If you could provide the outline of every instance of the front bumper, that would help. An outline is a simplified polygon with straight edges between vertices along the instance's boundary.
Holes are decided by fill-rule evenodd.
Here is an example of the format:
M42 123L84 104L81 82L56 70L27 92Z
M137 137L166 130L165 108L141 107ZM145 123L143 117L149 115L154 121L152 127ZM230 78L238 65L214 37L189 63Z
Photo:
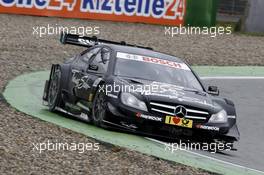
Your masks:
M239 140L239 132L237 126L234 121L234 119L229 119L227 123L218 124L206 123L198 123L194 121L192 122L192 126L190 127L175 125L175 122L169 123L165 120L169 119L166 115L162 116L155 116L148 112L140 111L130 107L126 106L116 100L111 101L110 99L107 106L108 108L108 123L114 124L114 127L120 126L120 128L126 130L144 134L145 135L171 139L191 140L198 141L202 141L221 140L227 142L233 142Z

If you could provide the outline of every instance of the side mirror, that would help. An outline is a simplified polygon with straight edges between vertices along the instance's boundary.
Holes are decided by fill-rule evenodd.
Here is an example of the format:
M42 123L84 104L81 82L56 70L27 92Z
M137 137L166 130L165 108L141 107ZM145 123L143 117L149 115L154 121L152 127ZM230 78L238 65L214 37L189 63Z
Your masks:
M208 88L208 92L207 90L208 94L209 94L217 96L219 95L219 90L217 86L209 86Z
M89 68L89 70L98 71L99 67L98 66L93 64L89 64L88 70Z

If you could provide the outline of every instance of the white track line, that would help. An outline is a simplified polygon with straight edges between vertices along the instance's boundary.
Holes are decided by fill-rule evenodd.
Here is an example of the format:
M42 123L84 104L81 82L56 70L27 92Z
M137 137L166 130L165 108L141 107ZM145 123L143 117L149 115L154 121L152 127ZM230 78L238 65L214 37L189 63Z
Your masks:
M208 156L198 153L193 152L188 150L182 150L184 151L192 154L197 155L201 157L203 157L216 161L221 162L225 164L231 165L239 168L243 168L247 170L250 170L255 172L264 174L264 172L259 170L247 167L240 165L225 161L215 158Z
M193 152L188 150L180 150L183 151L188 152L188 153L200 156L201 157L207 158L212 160L220 162L226 164L231 165L236 167L241 168L252 171L255 171L253 172L264 174L264 172L262 171L250 168L240 165L225 161L218 159L208 156L198 153ZM168 143L164 142L154 139L146 137L145 137L146 139L159 143L163 145L165 145Z
M256 76L257 77L251 76L213 76L211 77L201 77L201 79L217 79L215 80L220 79L225 79L229 80L227 79L234 80L255 80L264 79L264 77L260 77Z

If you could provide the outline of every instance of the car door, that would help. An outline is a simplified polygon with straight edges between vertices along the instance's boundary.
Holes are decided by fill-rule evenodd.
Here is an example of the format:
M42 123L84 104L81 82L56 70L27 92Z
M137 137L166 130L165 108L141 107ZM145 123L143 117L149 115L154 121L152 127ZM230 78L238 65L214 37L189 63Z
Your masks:
M89 94L89 101L91 101L95 95L96 89L101 80L105 78L105 75L107 75L109 62L110 62L111 52L109 48L107 47L102 47L98 53L94 58L92 58L88 66L87 71L90 77L91 87Z
M76 96L87 101L91 101L94 95L94 89L97 83L99 83L106 73L108 69L108 65L110 58L110 49L109 49L105 47L97 47L89 52L89 53L82 58L83 60L88 57L86 67L86 71L84 72L78 72L79 78L79 83L77 87L75 89Z
M72 67L71 82L72 85L71 86L72 91L75 97L78 97L82 99L88 99L89 97L89 90L91 87L90 85L91 83L89 74L87 73L87 69L90 61L95 57L101 48L102 47L95 47L85 51L79 55L79 57L75 62Z

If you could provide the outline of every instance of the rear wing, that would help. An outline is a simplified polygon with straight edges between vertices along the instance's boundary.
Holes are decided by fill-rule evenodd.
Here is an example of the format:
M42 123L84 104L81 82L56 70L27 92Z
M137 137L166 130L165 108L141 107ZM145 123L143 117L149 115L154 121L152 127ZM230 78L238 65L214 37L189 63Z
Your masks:
M76 34L70 34L62 32L60 38L60 42L63 44L68 44L75 45L79 46L88 47L88 48L96 45L105 44L110 44L119 45L135 47L140 48L146 49L153 50L152 48L143 46L135 45L131 44L127 44L127 43L123 41L119 42L107 40L101 39L99 39L95 36L91 37L75 35Z

